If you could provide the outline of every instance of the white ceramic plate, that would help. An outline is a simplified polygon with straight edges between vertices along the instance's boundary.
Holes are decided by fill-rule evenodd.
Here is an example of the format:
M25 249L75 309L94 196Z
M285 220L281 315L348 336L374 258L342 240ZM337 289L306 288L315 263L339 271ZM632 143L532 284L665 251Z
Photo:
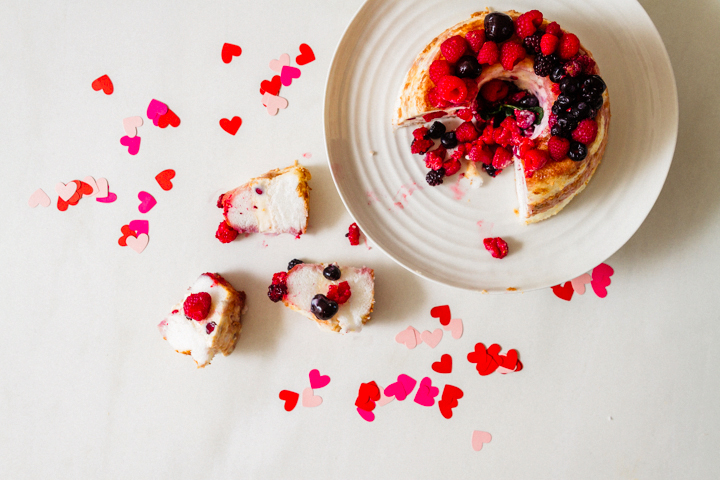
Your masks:
M500 2L491 6L495 9L525 11L539 7L545 16L575 34L594 55L609 89L612 116L608 144L604 159L587 187L558 215L534 225L524 226L513 211L518 208L512 168L493 179L483 174L484 186L463 192L465 185L456 174L439 187L429 187L424 179L426 172L421 156L411 154L412 127L393 132L391 121L401 84L416 55L438 34L482 8L476 1L401 0L368 0L355 16L339 44L328 75L324 112L327 153L333 178L344 203L364 233L394 260L424 278L461 288L493 292L536 289L561 283L590 270L617 251L636 231L649 213L663 186L673 156L678 128L677 92L670 62L659 34L640 4L631 0ZM482 245L483 236L502 236L509 244L510 254L502 260L492 258Z

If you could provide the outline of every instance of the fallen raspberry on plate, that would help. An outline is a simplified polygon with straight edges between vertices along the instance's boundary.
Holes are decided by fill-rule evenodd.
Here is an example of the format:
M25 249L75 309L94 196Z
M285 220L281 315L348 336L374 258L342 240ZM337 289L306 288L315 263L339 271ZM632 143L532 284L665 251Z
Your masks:
M492 238L488 237L483 240L483 243L485 247L491 254L494 258L503 258L507 255L508 251L508 246L506 242L500 237L496 237Z
M359 245L360 241L360 230L356 223L352 223L349 227L348 233L346 235L350 242L350 244L354 246Z

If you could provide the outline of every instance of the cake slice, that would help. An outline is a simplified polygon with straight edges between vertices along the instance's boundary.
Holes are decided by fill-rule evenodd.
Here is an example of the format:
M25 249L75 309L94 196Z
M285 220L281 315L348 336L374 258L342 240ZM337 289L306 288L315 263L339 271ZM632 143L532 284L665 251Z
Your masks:
M206 367L218 352L228 355L233 351L241 329L241 318L245 305L245 293L236 291L220 274L204 273L195 282L181 302L174 306L171 313L157 326L163 336L177 352L192 356L199 368Z
M222 243L229 243L240 233L257 233L276 234L287 233L298 236L306 232L309 212L309 188L307 183L311 176L309 172L296 161L294 165L281 169L274 169L261 176L252 179L245 184L221 195L216 206L223 209L224 221L219 226L216 236Z
M310 264L303 263L294 266L287 272L276 273L273 277L273 283L269 288L268 296L275 302L282 300L285 305L316 322L321 329L342 333L360 331L365 323L369 320L374 304L374 271L368 268L340 267L336 265Z

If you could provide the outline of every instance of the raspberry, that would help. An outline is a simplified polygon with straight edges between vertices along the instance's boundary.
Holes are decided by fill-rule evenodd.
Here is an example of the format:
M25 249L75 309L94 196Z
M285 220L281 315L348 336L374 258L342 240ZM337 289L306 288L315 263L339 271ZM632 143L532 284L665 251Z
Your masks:
M356 223L352 223L349 227L348 233L346 235L351 245L355 246L359 245L360 241L360 229Z
M217 208L223 208L223 202L224 194L221 194L218 198L217 202L216 204Z
M442 77L453 74L453 69L451 65L445 60L434 60L430 66L428 72L430 78L436 85Z
M576 129L572 133L572 138L576 141L588 145L594 141L596 137L598 128L597 123L594 119L587 119L580 121Z
M549 34L545 33L542 37L540 45L542 54L547 56L555 52L557 48L559 42L559 38L554 35Z
M480 30L473 30L469 32L465 35L465 38L473 52L477 54L480 50L482 46L485 41L485 33L484 28Z
M515 115L517 122L517 126L522 129L526 129L532 126L535 121L536 117L535 113L529 110L515 110Z
M505 70L512 70L518 62L526 57L526 53L522 45L514 41L507 41L502 45L500 54L501 58L501 64Z
M428 101L434 108L438 108L440 109L445 108L450 106L450 103L441 98L438 91L437 87L434 87L428 91L427 97ZM427 116L433 114L428 114L423 118L428 122Z
M543 16L541 12L537 10L531 10L519 16L515 22L515 29L518 36L523 39L535 33L538 27L542 24Z
M516 146L514 150L516 157L524 158L528 151L533 150L536 146L535 141L529 138L523 137L525 138L520 139Z
M546 28L546 34L550 34L560 38L563 34L562 30L557 22L551 22Z
M211 296L206 292L200 292L189 295L185 300L183 305L183 309L186 317L197 321L201 321L206 318L209 312L211 304Z
M499 50L496 43L491 41L486 41L482 46L479 52L478 51L477 59L480 64L485 64L492 65L498 63L500 56Z
M461 167L461 164L459 160L452 157L449 161L444 162L443 167L445 170L445 176L451 176L458 172Z
M547 163L549 159L549 155L547 151L538 149L533 149L526 153L524 160L524 164L526 176L529 175L531 176L534 171L538 170L543 167Z
M550 155L553 160L559 161L565 158L569 150L570 143L569 140L562 137L556 136L552 136L548 142L548 146Z
M578 53L580 44L577 36L571 33L565 33L560 40L558 50L561 59L567 60L573 57Z
M228 243L233 241L238 235L238 231L234 229L225 221L224 221L219 224L215 237L222 243Z
M427 139L417 139L412 142L411 147L411 154L425 154L434 144L433 140Z
M443 183L443 178L445 174L444 168L441 168L437 170L430 170L426 176L427 183L431 186L435 186L439 185Z
M503 99L507 96L509 91L509 87L507 83L498 79L494 79L489 81L482 86L480 90L482 97L489 102L495 102Z
M490 253L494 258L503 258L507 255L508 251L508 246L506 242L500 237L495 237L493 238L487 238L483 239L483 243L485 247Z
M447 115L447 112L441 111L437 112L434 112L427 114L423 116L423 121L428 122L434 119L443 117Z
M493 155L491 151L485 146L475 145L470 150L468 154L471 161L475 162L479 162L487 164L492 164Z
M413 136L415 140L419 140L428 138L427 137L428 129L425 127L419 127L413 131Z
M468 108L464 109L461 109L455 112L455 115L465 121L469 121L473 118L473 114L471 110Z
M495 128L493 126L492 122L487 124L481 136L483 142L487 145L491 145L495 143L494 140L494 132Z
M541 52L541 41L543 34L541 31L536 31L535 33L523 39L523 46L525 49L527 54L531 55L535 55Z
M477 80L469 78L464 78L463 81L465 82L467 90L467 95L466 99L473 99L473 100L477 97L479 90L477 84ZM455 114L459 116L457 112Z
M278 302L282 300L287 293L287 288L286 284L273 284L268 287L268 292L267 294L271 301Z
M536 55L534 62L534 71L536 75L543 77L549 76L555 66L554 55L552 56Z
M492 162L493 168L498 169L502 169L508 167L512 162L512 155L509 151L504 148L499 146L496 150L493 157Z
M216 322L209 322L206 326L206 332L208 335L212 333L217 325Z
M455 63L467 52L468 44L462 36L458 35L454 35L443 42L440 47L442 53L448 62Z
M444 147L439 147L427 153L425 160L426 167L433 170L437 170L443 167L444 159L445 161L446 151Z
M551 128L557 124L557 122L558 118L556 114L551 114L549 118L548 123L549 127Z
M468 92L465 82L460 78L453 76L446 76L439 80L437 87L437 92L440 98L454 104L460 104L466 100Z
M580 55L579 59L583 65L583 73L587 75L591 75L596 73L596 63L590 56L586 55Z
M285 284L287 280L287 272L279 272L274 274L273 275L272 280L272 284L274 285L278 285Z
M564 67L566 73L572 77L576 77L583 73L583 63L579 60L579 56L575 56L566 63Z
M344 281L337 285L331 284L328 289L327 298L334 301L340 305L345 303L350 298L351 294L351 290L348 281Z
M467 121L458 126L455 132L457 138L459 142L468 142L473 141L478 138L479 134L472 122Z

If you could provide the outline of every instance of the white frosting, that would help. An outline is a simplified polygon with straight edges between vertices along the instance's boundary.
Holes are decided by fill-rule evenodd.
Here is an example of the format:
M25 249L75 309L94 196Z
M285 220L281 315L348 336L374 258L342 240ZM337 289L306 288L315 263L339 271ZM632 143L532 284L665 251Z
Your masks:
M232 196L231 205L227 213L228 223L238 231L256 231L264 233L300 233L305 230L308 214L304 200L299 191L301 171L297 168L271 178L258 178L226 194Z
M315 295L320 294L327 295L328 287L347 281L350 287L351 295L348 301L339 306L338 312L333 319L337 320L342 333L354 331L358 332L363 328L362 318L367 315L373 304L374 281L370 270L366 268L340 267L341 275L340 280L334 281L326 279L322 274L324 265L303 264L295 268L288 277L287 284L288 290L287 301L312 316L310 312L311 301Z

